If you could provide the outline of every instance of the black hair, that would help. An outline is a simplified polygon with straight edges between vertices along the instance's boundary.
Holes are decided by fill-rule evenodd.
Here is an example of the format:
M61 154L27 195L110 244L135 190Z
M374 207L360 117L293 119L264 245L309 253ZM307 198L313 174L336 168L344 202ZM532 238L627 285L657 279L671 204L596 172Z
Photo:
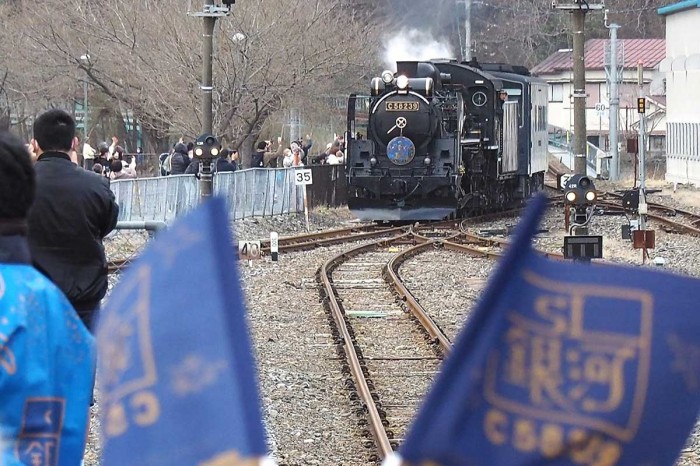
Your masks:
M187 147L187 149L188 151L193 150L194 146L194 143L192 142L188 142Z
M103 166L99 163L95 163L92 168L93 172L100 174L102 174L103 170Z
M25 219L35 197L35 175L27 147L18 139L7 131L0 131L0 219Z
M228 158L231 153L231 151L229 149L225 148L220 151L219 156L221 158Z
M257 145L257 149L259 150L263 150L267 147L267 143L264 141L260 141Z
M58 151L67 152L71 150L75 133L75 122L71 115L60 109L52 109L39 116L35 121L33 127L34 138L37 142L42 151Z
M123 170L123 165L121 161L117 159L115 159L111 161L110 166L110 171L117 173Z

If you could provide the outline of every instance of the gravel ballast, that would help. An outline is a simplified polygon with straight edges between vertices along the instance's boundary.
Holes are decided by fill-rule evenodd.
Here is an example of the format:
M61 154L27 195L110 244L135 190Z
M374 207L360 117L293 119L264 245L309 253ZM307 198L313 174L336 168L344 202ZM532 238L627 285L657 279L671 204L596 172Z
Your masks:
M374 465L369 459L374 450L360 446L367 440L361 437L362 429L352 408L327 316L320 301L315 275L321 263L351 246L346 244L304 252L281 254L279 264L272 263L268 257L256 262L240 264L258 367L259 382L271 451L280 465ZM435 250L412 258L402 265L400 272L408 287L429 312L436 310L436 319L450 338L454 337L467 319L495 265L495 261L464 256L464 260L455 260L457 253ZM651 259L662 257L665 262L664 270L700 277L700 239L667 233L652 224L656 231L656 249L651 252ZM620 239L620 227L624 217L596 216L590 233L604 235L604 257L610 261L641 266L641 251L631 249L629 242ZM303 216L292 215L262 219L251 219L235 222L236 237L241 240L268 238L270 231L277 231L282 237L305 232ZM559 253L563 244L563 212L550 208L541 225L548 232L537 235L536 248ZM356 225L347 209L320 209L311 213L312 231ZM700 193L685 189L675 196L667 190L651 200L700 212ZM700 464L700 433L696 430L679 465ZM480 224L467 224L467 229L496 229L517 223L517 217ZM97 443L94 430L91 435L86 465L97 465ZM656 267L648 260L645 266Z

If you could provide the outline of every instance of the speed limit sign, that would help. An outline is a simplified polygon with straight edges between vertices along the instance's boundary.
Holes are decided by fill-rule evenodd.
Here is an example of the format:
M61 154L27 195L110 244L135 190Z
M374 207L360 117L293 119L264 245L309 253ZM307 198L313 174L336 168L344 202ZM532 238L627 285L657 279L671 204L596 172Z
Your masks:
M312 185L312 169L297 169L295 172L295 185Z
M248 260L261 259L261 245L260 241L240 241L238 247L239 245L239 259Z

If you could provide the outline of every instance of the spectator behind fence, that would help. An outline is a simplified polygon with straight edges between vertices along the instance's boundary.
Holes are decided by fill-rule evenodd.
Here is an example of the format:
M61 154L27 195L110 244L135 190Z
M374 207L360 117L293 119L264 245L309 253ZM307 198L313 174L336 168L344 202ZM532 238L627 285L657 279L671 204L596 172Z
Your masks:
M63 293L32 266L27 239L26 217L35 195L35 176L31 161L24 144L6 132L0 132L0 436L0 465L59 464L55 459L60 458L61 465L79 465L82 459L86 434L95 353L93 338L83 326Z
M119 208L105 178L76 166L71 163L67 153L75 142L75 123L72 117L63 110L53 109L39 116L34 123L34 138L32 142L39 159L35 165L37 187L37 197L29 215L29 241L34 264L50 278L66 295L87 327L91 327L92 319L107 291L107 265L102 239L116 227Z
M170 157L170 175L179 175L184 174L190 162L188 154L187 146L183 143L179 143L175 145L173 154Z
M98 154L95 162L103 166L103 168L107 166L109 157L109 147L105 141L98 146Z
M87 170L91 170L95 162L95 156L97 155L97 151L91 146L89 142L89 138L85 138L82 149L83 167Z
M238 151L238 150L233 149L231 153L231 157L230 157L232 165L234 165L235 169L237 170L241 169L240 155Z
M214 167L215 172L233 172L237 170L236 166L229 161L229 157L232 152L228 149L223 149L220 154L219 158L216 159L215 168Z
M251 164L251 168L260 168L264 167L265 154L268 150L270 145L269 141L260 141L257 145L257 151L252 155Z
M266 141L268 144L267 152L265 152L264 157L264 167L271 168L277 168L283 156L283 152L282 137L278 137L277 140L278 146L275 152L270 151L271 145L271 141Z
M101 164L97 163L95 163L92 168L92 171L100 175L102 175L104 168Z
M199 161L200 160L195 157L193 157L193 158L189 163L184 173L187 174L198 174L199 172Z
M124 166L123 161L117 159L111 161L110 166L110 172L109 176L110 180L128 179L132 179L136 178L136 174L134 170L131 165Z

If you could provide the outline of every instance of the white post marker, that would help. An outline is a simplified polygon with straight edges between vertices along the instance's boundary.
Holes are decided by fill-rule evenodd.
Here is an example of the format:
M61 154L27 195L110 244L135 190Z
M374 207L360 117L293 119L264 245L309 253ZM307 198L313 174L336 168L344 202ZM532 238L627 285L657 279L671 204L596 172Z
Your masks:
M279 236L277 232L271 232L270 235L270 243L271 259L274 263L278 261L278 258Z
M303 193L304 215L305 215L306 230L309 231L310 230L309 221L308 204L307 195L307 185L311 185L313 181L312 178L312 170L307 168L300 168L295 170L295 186L303 185L304 188Z

